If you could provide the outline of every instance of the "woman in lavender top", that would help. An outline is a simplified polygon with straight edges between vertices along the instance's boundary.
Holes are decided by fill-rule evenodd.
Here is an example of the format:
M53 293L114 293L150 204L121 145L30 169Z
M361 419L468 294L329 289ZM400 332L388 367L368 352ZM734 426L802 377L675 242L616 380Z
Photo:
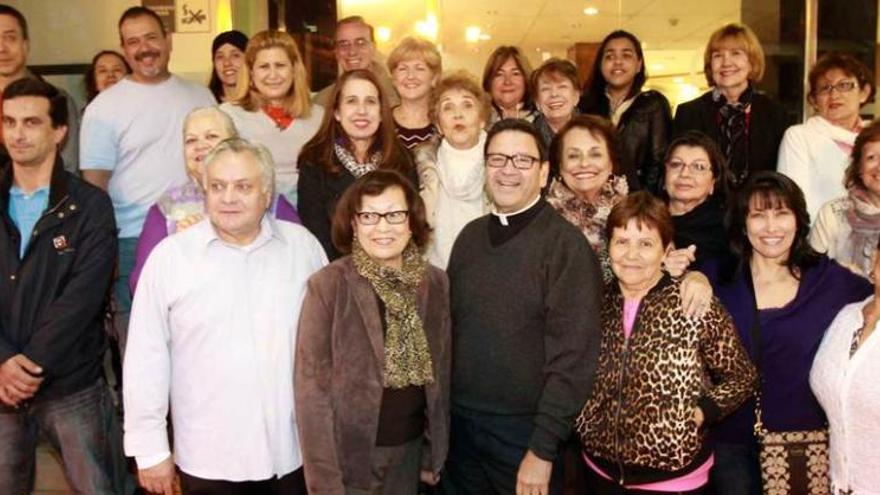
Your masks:
M190 180L185 184L172 187L150 208L137 246L135 265L130 278L130 290L134 293L142 269L151 251L161 240L202 220L204 211L204 193L200 182L204 168L203 161L205 157L220 141L239 136L230 117L216 107L205 107L193 110L186 118L184 125L184 151L187 173ZM269 210L277 219L300 223L296 210L283 195L275 195Z

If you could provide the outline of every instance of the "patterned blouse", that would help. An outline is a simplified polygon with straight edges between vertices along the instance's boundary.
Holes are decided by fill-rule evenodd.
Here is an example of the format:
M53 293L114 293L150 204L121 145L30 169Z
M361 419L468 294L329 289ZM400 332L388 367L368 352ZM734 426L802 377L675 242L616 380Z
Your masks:
M595 203L587 202L567 187L561 179L554 179L547 193L546 201L552 206L565 218L582 231L599 259L604 281L608 283L612 278L611 263L608 254L608 241L605 231L606 222L612 208L628 194L628 185L625 177L612 175L602 188Z

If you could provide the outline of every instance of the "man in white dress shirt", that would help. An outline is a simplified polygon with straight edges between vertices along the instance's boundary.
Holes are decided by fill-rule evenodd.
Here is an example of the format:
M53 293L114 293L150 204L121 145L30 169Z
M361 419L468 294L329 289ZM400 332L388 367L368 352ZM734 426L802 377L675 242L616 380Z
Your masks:
M275 221L264 214L271 203L274 168L268 151L241 138L222 141L205 160L206 220L163 240L152 252L144 268L133 305L129 339L124 362L125 452L137 460L139 482L149 492L171 495L176 463L184 494L306 494L294 410L292 376L296 327L307 278L327 262L321 245L305 228L291 223ZM172 458L165 424L170 399L174 438Z

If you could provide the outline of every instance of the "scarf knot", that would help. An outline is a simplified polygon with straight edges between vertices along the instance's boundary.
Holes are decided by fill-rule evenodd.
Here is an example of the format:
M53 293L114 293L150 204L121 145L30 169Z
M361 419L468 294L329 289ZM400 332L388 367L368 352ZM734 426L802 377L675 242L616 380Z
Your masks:
M859 267L870 267L877 247L877 240L880 235L880 208L872 204L866 190L856 187L852 187L847 191L853 206L846 212L846 217L851 229L849 239L850 255L852 264Z
M354 155L344 146L337 141L334 145L334 152L337 158L344 167L356 178L358 178L367 173L378 169L381 161L382 155L380 151L375 151L370 155L365 163L358 162Z
M268 105L263 108L263 109L266 114L275 124L279 130L285 130L292 124L295 119L284 107L279 107Z
M743 183L749 172L748 140L749 115L754 92L750 83L749 85L736 102L728 102L723 94L717 88L713 90L712 97L717 109L719 120L719 126L721 137L721 149L727 159L734 177L734 181L737 185Z

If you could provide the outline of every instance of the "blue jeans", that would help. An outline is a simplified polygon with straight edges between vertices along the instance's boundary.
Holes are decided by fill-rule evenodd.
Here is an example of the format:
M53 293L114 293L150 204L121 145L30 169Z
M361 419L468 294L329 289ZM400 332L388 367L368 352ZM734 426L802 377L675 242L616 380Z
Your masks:
M127 494L133 491L134 483L126 468L121 439L121 433L106 385L102 379L93 385L60 398L49 399L23 405L17 410L0 405L0 494L16 495L30 493L34 481L35 465L35 452L38 434L42 432L61 457L68 482L76 493L93 494Z
M715 462L710 473L709 493L716 495L762 495L761 473L757 450L747 445L717 443L714 450Z
M121 358L123 357L127 341L127 331L132 302L131 292L129 286L129 280L135 264L135 255L138 238L119 238L118 243L118 277L114 286L115 310L114 321L115 331Z

